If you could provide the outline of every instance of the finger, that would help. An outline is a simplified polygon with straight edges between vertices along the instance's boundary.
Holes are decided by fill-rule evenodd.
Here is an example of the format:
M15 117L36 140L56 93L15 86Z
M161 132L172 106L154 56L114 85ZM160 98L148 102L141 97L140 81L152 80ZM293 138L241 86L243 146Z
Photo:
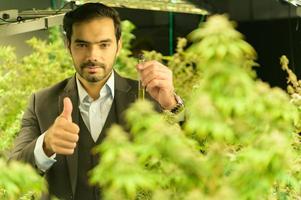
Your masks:
M137 68L139 71L144 70L152 66L160 65L161 66L165 66L163 65L157 61L151 60L153 61L148 61L141 63L140 62L137 66Z
M58 139L54 141L54 146L62 148L70 149L74 149L76 146L76 142L71 142L59 139Z
M79 135L77 134L72 133L62 130L61 129L59 133L56 133L56 137L60 139L61 140L68 141L66 142L71 142L75 143L78 142L79 138Z
M80 129L78 125L72 122L70 122L66 119L64 117L60 117L56 119L55 124L56 122L56 127L64 130L65 131L70 132L76 134L78 134Z
M70 122L72 122L72 110L73 108L72 103L70 99L71 98L65 97L63 101L63 110L60 116L64 117L66 119Z
M147 91L151 93L152 91L152 90L160 88L163 88L167 86L165 85L167 85L165 80L153 79L153 80L149 82L146 86L146 91Z
M56 154L67 155L72 155L74 152L74 148L68 148L56 147L55 145L54 149L53 149Z
M71 133L76 134L78 134L80 130L79 126L77 124L73 123L67 123L69 124L65 125L64 130Z
M156 71L152 71L154 72L151 72L147 75L142 78L141 79L143 86L145 86L145 87L152 81L157 79L160 80L164 80L168 82L169 82L170 79L171 81L171 77L167 74L164 72Z
M172 79L172 71L170 69L163 65L159 63L160 64L154 64L150 65L146 68L142 70L139 71L141 79L145 79L151 76L157 76L155 75L161 73L163 76L165 73L165 76L171 79Z
M165 70L169 70L169 68L161 63L160 63L156 61L148 61L150 62L146 62L139 65L143 65L142 66L140 70L141 71L145 71L153 69L153 70L160 69Z
M153 73L161 73L159 72L168 74L171 72L167 71L169 70L161 67L155 66L150 66L150 67L140 71L140 73L139 71L141 77L144 78L148 76Z

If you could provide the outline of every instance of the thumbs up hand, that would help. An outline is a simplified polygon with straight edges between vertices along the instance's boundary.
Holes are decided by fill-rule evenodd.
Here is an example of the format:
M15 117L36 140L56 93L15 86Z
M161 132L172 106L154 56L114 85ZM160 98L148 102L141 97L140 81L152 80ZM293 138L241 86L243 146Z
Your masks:
M79 138L79 129L78 125L72 122L72 110L73 108L71 100L67 97L65 98L64 99L64 107L62 112L60 116L58 116L52 126L46 131L44 139L43 147L45 154L49 157L55 153L65 155L69 155L73 154L75 148Z
M63 111L60 116L66 119L67 121L72 122L72 112L73 106L71 100L67 97L65 98L64 98L63 102L64 104Z

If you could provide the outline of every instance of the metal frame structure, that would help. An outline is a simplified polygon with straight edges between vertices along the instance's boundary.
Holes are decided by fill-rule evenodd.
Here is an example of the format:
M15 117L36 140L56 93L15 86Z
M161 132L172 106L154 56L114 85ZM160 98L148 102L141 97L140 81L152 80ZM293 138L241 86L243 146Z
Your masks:
M39 30L45 30L53 26L60 25L62 24L62 21L65 13L69 11L71 9L64 9L62 10L57 10L59 11L51 10L30 10L19 12L16 10L15 12L19 13L17 18L10 18L4 21L0 22L0 37L18 34L28 32ZM5 14L5 11L1 12Z
M22 33L45 29L45 30L53 26L59 25L62 24L63 16L64 18L64 13L58 14L54 14L52 15L50 14L46 16L41 16L41 15L44 11L40 13L39 11L34 11L33 15L31 15L31 18L24 19L25 18L21 17L23 19L17 22L9 22L1 24L0 25L0 37L8 36Z
M0 19L0 37L18 34L33 31L47 29L53 26L60 25L62 24L62 20L65 13L71 9L63 9L61 10L30 10L19 12L16 10L18 14L18 18L16 19L11 18L3 19L3 16L10 16L4 12L6 11L0 11L1 15L2 21ZM147 10L162 11L175 12L196 14L205 15L210 14L207 10L199 8L192 3L184 0L122 0L124 1L116 0L101 0L101 2L109 6L116 7L134 9L142 9Z

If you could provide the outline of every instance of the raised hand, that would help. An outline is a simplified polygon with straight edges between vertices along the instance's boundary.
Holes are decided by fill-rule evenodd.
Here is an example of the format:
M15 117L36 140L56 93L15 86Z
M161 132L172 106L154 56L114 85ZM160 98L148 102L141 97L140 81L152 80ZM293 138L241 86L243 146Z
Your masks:
M73 154L75 148L79 138L79 129L78 125L72 122L72 115L71 117L73 107L72 104L71 100L67 97L65 98L64 99L64 107L62 112L60 116L58 116L51 127L46 131L44 139L43 148L47 156L52 156L55 152L56 154L69 155Z
M140 74L140 78L142 82L142 84L146 89L146 90L161 106L163 108L168 110L174 107L177 103L175 99L172 72L171 70L162 64L156 61L146 61L148 62L141 63L137 65L137 69L139 74Z

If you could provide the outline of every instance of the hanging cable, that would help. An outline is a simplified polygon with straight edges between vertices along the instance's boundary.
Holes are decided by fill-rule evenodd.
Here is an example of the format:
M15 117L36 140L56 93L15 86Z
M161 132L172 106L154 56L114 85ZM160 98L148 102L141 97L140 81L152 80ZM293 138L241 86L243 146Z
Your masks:
M293 71L295 72L295 59L294 52L295 54L294 49L294 44L293 39L294 39L293 37L291 19L292 21L291 11L291 7L290 5L288 9L289 13L289 20L288 18L289 22L288 20L289 26L289 46L291 57L291 61L292 65L291 66Z

